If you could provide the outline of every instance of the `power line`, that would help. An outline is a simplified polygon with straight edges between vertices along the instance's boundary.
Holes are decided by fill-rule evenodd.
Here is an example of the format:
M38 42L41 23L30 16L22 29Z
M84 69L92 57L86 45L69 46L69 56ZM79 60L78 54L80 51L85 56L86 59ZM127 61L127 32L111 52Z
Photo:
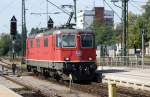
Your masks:
M131 2L130 1L130 5L131 5L135 8L140 11L144 11L138 7Z
M2 9L0 10L0 14L2 14L4 11L5 13L10 13L8 11L13 10L13 9L16 8L16 4L15 3L19 2L16 0L15 1L13 0L7 4L7 5L3 7ZM9 8L13 6L14 8ZM8 10L8 11L5 10ZM15 5L14 4L15 4ZM9 10L8 9L9 9Z
M132 6L140 11L143 11L141 7L138 7L138 4L136 7L134 0L130 0L132 1L128 4L132 5ZM141 9L140 10L140 8L141 8Z
M145 1L140 1L132 0L132 2L143 3L148 3L146 1L144 2Z
M59 7L55 4L48 0L46 1L48 2L63 12L70 16L70 14L62 9L62 8Z
M13 0L10 2L4 7L0 10L0 13L5 12L6 12L6 8L7 10L16 0L15 1ZM8 8L8 6L9 6L9 7ZM5 9L5 10L4 11L4 9Z
M103 1L107 4L107 6L111 8L114 13L115 13L120 20L122 20L122 19L116 11L114 11L114 10L106 0Z
M31 15L35 15L48 14L59 14L64 12L58 12L48 13L50 12L46 13L48 12L44 13L38 13L32 12Z

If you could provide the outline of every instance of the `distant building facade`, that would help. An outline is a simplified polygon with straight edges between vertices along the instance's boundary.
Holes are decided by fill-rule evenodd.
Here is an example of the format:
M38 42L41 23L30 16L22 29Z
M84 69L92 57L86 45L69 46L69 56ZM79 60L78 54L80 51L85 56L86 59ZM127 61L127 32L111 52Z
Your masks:
M93 23L94 21L98 23L105 24L113 27L114 23L114 12L110 10L105 10L104 7L96 7L92 10L88 10L80 11L77 15L77 28L81 29L85 29L90 27Z

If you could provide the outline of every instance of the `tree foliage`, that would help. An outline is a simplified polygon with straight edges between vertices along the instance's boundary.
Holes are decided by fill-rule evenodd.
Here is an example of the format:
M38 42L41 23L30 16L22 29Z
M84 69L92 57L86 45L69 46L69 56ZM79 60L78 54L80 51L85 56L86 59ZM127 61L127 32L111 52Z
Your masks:
M9 50L10 40L10 35L6 34L2 33L4 34L1 34L0 39L0 55L2 56L7 54Z
M11 44L12 40L11 42L11 36L9 34L3 33L0 35L0 56L4 56L9 54L8 53L12 51L12 42ZM21 36L22 35L18 34L16 36L15 49L16 52L18 56L19 55L21 51Z
M148 0L148 1L144 7L145 12L144 13L142 16L143 16L143 23L146 29L146 40L149 41L150 39L150 10L149 12L150 8L150 0Z
M136 15L131 12L129 12L128 19L128 47L131 48L140 48L141 46L141 30L140 26L142 22L143 18L142 20L142 16L140 16Z
M113 43L114 43L115 39L114 35L114 31L112 27L109 26L96 23L95 23L92 25L94 30L96 34L96 45L102 44L109 45Z

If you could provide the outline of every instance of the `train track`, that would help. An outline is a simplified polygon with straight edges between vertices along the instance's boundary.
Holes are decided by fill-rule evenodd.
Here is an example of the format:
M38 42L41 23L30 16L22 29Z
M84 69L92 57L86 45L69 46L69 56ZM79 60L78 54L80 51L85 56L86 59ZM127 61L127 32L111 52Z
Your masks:
M22 84L18 83L18 82L11 79L5 75L1 75L0 78L0 83L4 86L5 86L13 91L17 94L21 95L23 97L46 97L44 96L37 91L33 90L30 88Z
M76 90L91 94L99 97L108 97L107 85L106 84L96 83L92 82L94 83L85 83L87 84L79 83L73 83L72 88L74 90ZM117 97L150 97L150 93L147 91L135 90L131 88L119 87L117 87ZM68 88L69 84L68 82L59 81L59 82L55 80L49 79L42 76L34 76L36 75L32 76L35 77L41 80L43 80L50 81L50 82L64 86L67 86ZM8 67L9 69L12 67L5 66ZM5 64L7 64L6 61Z
M108 97L108 91L107 84L96 83L94 82L92 83L85 83L87 84L79 83L73 83L72 89L78 90L84 92L89 93L95 95L99 97ZM119 87L117 87L117 97L150 97L150 93L147 91L135 90L131 88ZM61 85L69 86L69 83L59 82L59 83L55 81L51 81L53 80L50 81Z
M12 67L11 68L11 64L4 61L0 58L0 63L1 61L0 66L1 66L5 67L3 68L8 70L4 71L3 70L3 74L1 74L1 78L2 77L7 80L13 83L22 87L24 88L13 88L12 90L18 94L19 94L23 97L46 97L38 91L32 89L32 88L25 85L19 82L12 79L8 76L10 72ZM12 74L11 76L13 76Z

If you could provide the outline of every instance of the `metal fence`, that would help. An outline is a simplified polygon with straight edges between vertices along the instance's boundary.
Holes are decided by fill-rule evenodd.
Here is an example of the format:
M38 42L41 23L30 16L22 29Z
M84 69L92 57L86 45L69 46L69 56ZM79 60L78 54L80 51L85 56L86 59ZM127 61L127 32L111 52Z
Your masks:
M120 66L124 67L139 68L150 68L150 59L146 58L144 58L144 64L142 64L142 58L139 56L125 56L127 57L122 56L118 56L112 57L104 56L102 57L98 57L97 60L97 65L100 66L116 66L114 67L118 66L116 67Z

